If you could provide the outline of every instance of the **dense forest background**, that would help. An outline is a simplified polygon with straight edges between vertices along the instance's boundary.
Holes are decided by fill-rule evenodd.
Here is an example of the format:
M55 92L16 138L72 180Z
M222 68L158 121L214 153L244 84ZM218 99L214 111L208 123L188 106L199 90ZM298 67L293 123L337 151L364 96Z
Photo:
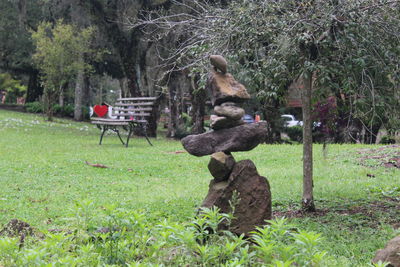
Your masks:
M134 0L90 0L2 0L0 4L0 88L5 103L22 103L33 112L47 103L55 106L53 111L82 120L87 119L89 106L105 102L111 104L119 97L157 96L159 109L152 119L151 134L155 136L158 118L166 118L169 137L178 138L190 133L200 133L205 130L204 119L208 113L207 95L204 88L208 70L208 55L223 54L229 62L229 71L246 86L253 98L245 108L250 115L257 114L269 122L270 131L269 142L280 141L281 122L280 115L284 113L296 114L301 120L301 105L290 105L289 97L304 89L304 80L309 79L313 91L312 104L314 121L321 122L316 138L338 142L375 142L379 129L385 128L391 136L399 130L400 96L400 51L399 42L400 5L398 1L318 1L266 1L248 0L238 1ZM57 66L51 76L45 70L39 54L40 41L47 37L55 41L57 25L62 36L71 36L60 42L61 50L45 50L44 57L54 52ZM65 44L75 38L76 42L69 54ZM87 40L79 34L89 29ZM56 43L47 44L47 48L54 48Z

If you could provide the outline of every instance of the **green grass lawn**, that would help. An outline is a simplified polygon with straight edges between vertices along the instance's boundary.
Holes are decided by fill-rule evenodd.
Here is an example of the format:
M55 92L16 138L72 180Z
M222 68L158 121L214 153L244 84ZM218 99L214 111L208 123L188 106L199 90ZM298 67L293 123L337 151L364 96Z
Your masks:
M40 116L0 110L0 227L15 217L39 229L69 229L76 212L76 204L91 201L98 210L110 204L130 210L143 210L150 218L168 219L175 222L184 222L190 220L206 195L211 177L207 168L209 157L195 157L185 153L173 153L183 150L180 142L166 139L160 133L159 138L151 140L154 146L149 146L145 139L136 137L131 139L129 148L123 147L115 135L109 134L103 140L103 145L98 145L100 130L88 123L79 123L68 120L57 119L53 122L47 122ZM286 216L301 229L322 233L324 239L322 246L332 256L354 266L366 266L373 257L376 250L397 234L400 221L400 169L383 167L370 160L371 167L359 164L360 150L364 148L372 149L377 146L353 145L329 145L327 157L323 158L322 145L314 145L314 189L318 213L314 215L298 214L302 191L302 145L260 145L250 152L233 153L236 160L245 159L253 160L260 174L268 178L271 185L274 212L278 216ZM84 162L105 164L109 168L96 168L88 165Z

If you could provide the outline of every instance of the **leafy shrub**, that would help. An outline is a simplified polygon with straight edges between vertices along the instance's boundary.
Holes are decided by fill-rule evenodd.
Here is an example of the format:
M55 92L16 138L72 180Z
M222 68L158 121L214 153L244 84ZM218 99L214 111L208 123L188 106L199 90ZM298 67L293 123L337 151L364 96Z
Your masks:
M292 141L302 142L302 131L303 131L301 126L294 126L292 127L287 127L285 130L287 134Z
M61 115L64 116L69 117L73 117L74 115L74 106L69 104L68 105L64 105L61 111Z
M74 113L74 106L69 104L62 106L55 104L53 107L54 114L64 117L73 117ZM41 113L45 110L44 109L43 103L39 102L31 102L25 104L25 109L27 112L34 113Z
M22 97L26 94L27 88L24 84L23 86L20 81L13 79L11 75L8 73L0 73L0 91L5 91L6 93L6 97L5 102L8 103L13 104L11 103L16 103L18 97Z
M26 103L25 105L25 109L27 112L34 113L42 113L44 109L43 106L44 105L40 102L29 102L31 103Z
M190 128L188 128L183 125L179 125L176 130L175 134L175 138L177 139L181 139L189 135L190 135Z
M54 114L56 114L63 117L73 117L74 115L74 106L69 104L62 106L55 104L53 107Z
M83 106L82 109L83 119L88 120L90 119L90 107L86 106ZM73 112L72 113L73 115Z
M56 105L53 105L53 110L54 114L61 114L61 112L63 108L63 107L58 104L54 104Z
M181 115L181 119L183 122L183 124L179 125L176 130L175 137L175 138L180 139L190 135L192 126L192 119L188 114L183 112Z
M381 144L393 144L395 143L395 139L393 137L385 135L385 136L382 137L380 143Z
M203 209L200 215L190 222L181 224L172 222L167 219L156 221L149 213L120 209L115 206L104 206L100 212L95 210L92 202L77 203L76 213L75 230L64 233L47 233L44 239L38 240L26 240L24 245L20 250L18 244L18 238L0 237L0 265L11 266L56 266L60 265L77 266L99 266L112 265L145 266L161 265L166 266L305 266L327 266L326 260L333 260L328 257L326 252L319 249L320 235L315 233L298 230L285 219L269 220L270 224L257 229L249 239L218 229L218 224L223 221L228 222L232 219L232 215L219 213L217 208Z

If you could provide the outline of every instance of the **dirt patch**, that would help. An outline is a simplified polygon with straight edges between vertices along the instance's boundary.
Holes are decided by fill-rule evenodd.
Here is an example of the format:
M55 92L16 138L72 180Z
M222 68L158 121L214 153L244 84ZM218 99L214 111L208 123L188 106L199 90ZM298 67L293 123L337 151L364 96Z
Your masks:
M357 204L350 206L338 206L334 208L327 208L319 209L315 212L305 212L300 209L296 209L285 211L273 211L273 217L298 218L318 218L324 220L324 217L328 215L341 216L346 216L359 215L362 217L366 224L372 227L380 224L383 215L385 222L391 225L396 229L400 229L400 202L396 199L388 198L381 201L376 201L368 203L363 203Z
M8 222L0 232L0 236L6 236L13 237L20 236L25 235L23 236L29 235L33 235L34 231L34 229L27 223L23 221L21 221L17 219L12 219L9 223Z
M327 209L318 209L314 212L306 212L300 209L299 210L279 211L274 211L273 213L273 217L277 217L294 218L313 217L320 217L324 216L328 213L331 212Z
M360 155L358 159L361 165L370 167L374 167L383 166L387 168L400 168L400 145L388 145L384 146L374 149L362 149L356 152Z

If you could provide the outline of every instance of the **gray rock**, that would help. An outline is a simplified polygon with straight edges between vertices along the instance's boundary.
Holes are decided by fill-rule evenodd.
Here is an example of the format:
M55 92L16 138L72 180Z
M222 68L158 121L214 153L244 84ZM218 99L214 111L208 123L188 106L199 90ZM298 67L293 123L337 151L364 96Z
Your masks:
M212 105L218 105L224 102L228 102L229 101L233 102L240 103L251 98L247 91L245 87L240 83L234 79L232 75L228 73L224 74L217 72L212 72L209 76L206 87L210 94L211 98Z
M181 141L185 149L191 154L197 156L202 156L209 155L221 151L226 153L240 151L248 151L254 148L259 144L265 141L267 133L266 121L257 123L246 124L227 129L217 130L219 131L213 131L197 135L190 135L182 139Z
M215 182L220 182L228 179L235 164L235 160L232 155L228 155L223 152L216 152L211 155L211 157L210 161L208 165L208 168L210 172L214 178Z
M214 107L214 111L216 115L221 116L227 117L233 120L239 120L243 117L245 113L244 109L239 107L235 105L231 102L227 102L220 105L218 105Z
M235 204L234 216L235 218L230 225L222 224L218 227L222 229L226 229L238 235L243 234L247 235L258 226L266 225L265 220L270 220L272 215L270 186L267 179L259 175L253 162L249 160L244 160L236 163L228 180L221 182L211 181L208 194L201 206L209 208L216 205L222 213L231 213L231 206L230 202L234 204L233 197L235 191L238 195L238 200Z
M227 117L214 115L211 115L210 118L210 127L215 130L230 128L244 124L245 123L241 120L234 120Z
M376 263L380 261L383 262L387 262L391 264L387 265L389 267L400 267L400 236L397 236L388 242L384 249L378 250L373 260L371 262Z

